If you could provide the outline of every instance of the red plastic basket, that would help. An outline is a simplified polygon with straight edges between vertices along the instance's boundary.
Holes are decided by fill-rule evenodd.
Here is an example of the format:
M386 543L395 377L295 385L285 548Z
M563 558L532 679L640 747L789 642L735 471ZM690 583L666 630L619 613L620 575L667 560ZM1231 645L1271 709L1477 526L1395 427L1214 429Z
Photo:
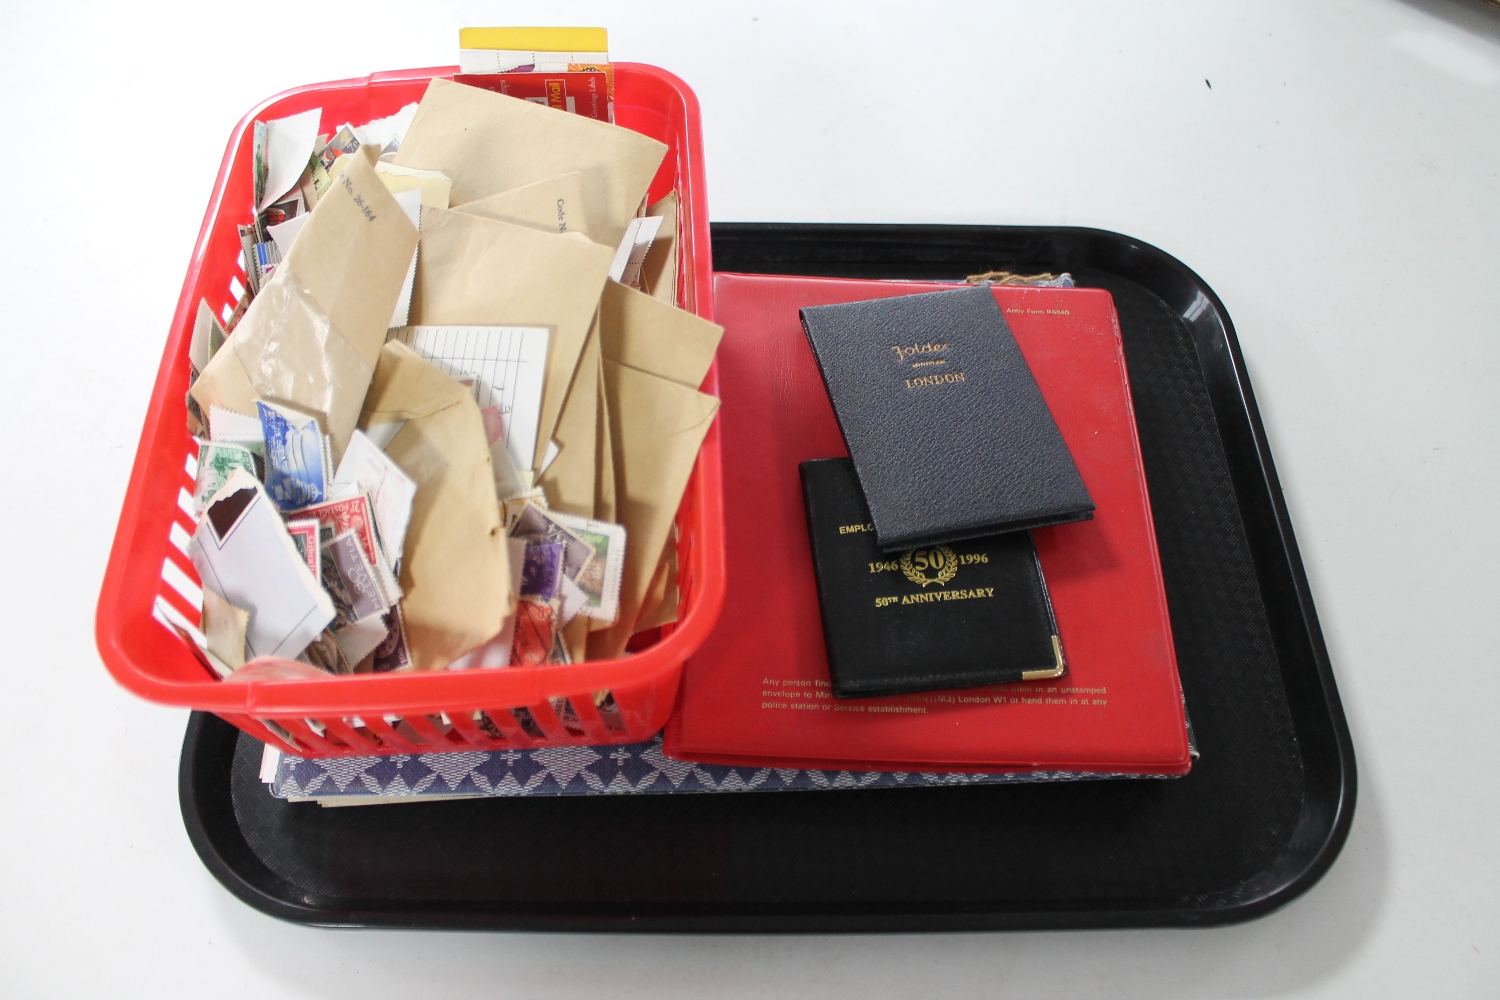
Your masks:
M148 700L212 712L264 741L303 756L341 756L630 742L647 739L662 727L673 706L683 662L705 639L720 611L724 594L724 553L720 445L717 424L708 432L679 513L679 618L654 645L620 659L569 665L341 677L327 681L224 683L213 678L171 625L197 625L201 603L200 583L185 552L194 525L190 497L197 448L186 429L187 358L192 320L200 298L227 317L245 291L236 225L251 222L252 123L322 107L324 125L378 119L421 97L430 78L456 73L456 66L385 73L298 88L269 99L244 117L231 137L175 312L120 518L96 613L96 637L101 656L118 683ZM694 94L682 81L656 67L616 63L616 122L666 143L670 148L650 190L653 201L675 188L680 200L679 304L712 320L711 262L699 110ZM594 700L605 691L613 696L614 711L601 715ZM711 370L704 391L717 393L717 372Z

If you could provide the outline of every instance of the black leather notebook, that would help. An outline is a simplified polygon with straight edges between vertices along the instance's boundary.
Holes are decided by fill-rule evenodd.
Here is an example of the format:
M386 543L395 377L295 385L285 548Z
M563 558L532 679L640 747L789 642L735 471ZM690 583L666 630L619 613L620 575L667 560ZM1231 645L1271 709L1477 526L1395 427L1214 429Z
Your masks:
M880 548L891 551L1091 518L1093 503L1022 354L988 285L969 288L806 308L799 312L866 498Z
M834 696L844 699L1054 678L1065 673L1065 661L1042 570L1030 533L1021 531L888 555L878 548L853 467L848 458L801 462L800 469Z

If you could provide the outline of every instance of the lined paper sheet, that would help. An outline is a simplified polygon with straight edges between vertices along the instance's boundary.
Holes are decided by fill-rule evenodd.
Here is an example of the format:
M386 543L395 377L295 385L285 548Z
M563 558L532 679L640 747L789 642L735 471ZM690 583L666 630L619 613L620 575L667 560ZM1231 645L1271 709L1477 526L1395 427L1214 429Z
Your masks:
M519 471L529 471L535 468L535 452L550 330L541 327L475 326L409 326L392 331L391 339L399 341L458 380L474 380L475 399L480 407L498 406L506 449Z

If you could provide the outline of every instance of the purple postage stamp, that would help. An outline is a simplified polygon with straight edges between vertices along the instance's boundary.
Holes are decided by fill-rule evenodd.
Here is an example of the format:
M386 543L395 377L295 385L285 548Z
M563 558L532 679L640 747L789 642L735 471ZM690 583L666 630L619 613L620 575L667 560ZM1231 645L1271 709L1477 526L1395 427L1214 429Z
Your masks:
M521 577L521 595L550 602L557 594L562 567L564 545L557 543L531 541L527 543Z
M373 568L365 557L355 531L348 531L329 542L322 549L323 583L333 600L340 624L357 622L384 612L389 606L382 593Z
M387 636L374 652L373 672L378 673L392 672L409 668L413 663L407 646L404 628L404 620L399 602L387 611L383 620L388 628Z
M594 551L589 544L560 523L551 513L529 502L522 509L516 522L509 532L511 537L528 539L528 545L537 542L555 543L564 546L562 570L568 577L576 582L594 556Z

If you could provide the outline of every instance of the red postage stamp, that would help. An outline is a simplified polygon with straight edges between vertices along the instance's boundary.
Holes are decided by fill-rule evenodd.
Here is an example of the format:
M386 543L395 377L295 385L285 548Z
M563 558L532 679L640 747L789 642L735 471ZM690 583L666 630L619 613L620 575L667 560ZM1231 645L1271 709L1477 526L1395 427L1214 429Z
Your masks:
M553 647L554 617L551 605L521 599L517 606L511 664L525 666L546 664Z
M323 540L323 545L333 538L352 530L356 532L362 550L372 565L382 562L376 545L371 508L367 497L362 494L348 499L329 501L307 507L294 512L298 518L317 518L324 529L331 529L331 534Z
M286 524L287 531L299 553L305 561L315 580L321 580L319 521L313 518L289 520Z

